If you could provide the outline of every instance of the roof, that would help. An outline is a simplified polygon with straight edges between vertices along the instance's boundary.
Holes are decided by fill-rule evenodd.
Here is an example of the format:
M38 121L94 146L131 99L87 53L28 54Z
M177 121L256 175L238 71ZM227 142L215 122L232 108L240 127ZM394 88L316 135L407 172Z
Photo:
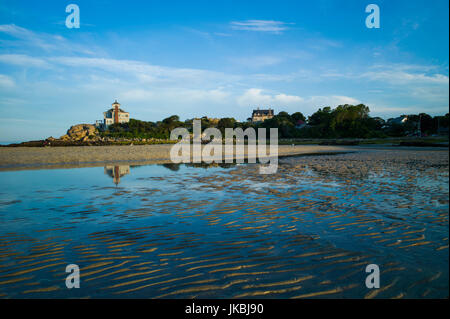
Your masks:
M129 113L125 111L120 108L119 107L119 112L125 113ZM109 111L113 112L116 110L113 108L110 109L105 112L109 112Z
M406 122L407 120L408 122L408 117L404 115L396 118L390 119L389 118L389 123L401 124Z
M258 110L253 110L252 116L259 115L272 115L274 114L272 109L268 109L264 110L256 109Z

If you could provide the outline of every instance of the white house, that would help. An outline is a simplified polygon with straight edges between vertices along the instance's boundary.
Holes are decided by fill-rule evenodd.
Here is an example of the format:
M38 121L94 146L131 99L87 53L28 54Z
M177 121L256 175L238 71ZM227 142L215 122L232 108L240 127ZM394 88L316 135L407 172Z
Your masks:
M107 127L112 124L119 123L128 123L130 119L129 114L130 113L126 112L120 108L121 104L117 102L117 101L117 100L112 104L112 108L103 113L104 117L103 123L100 122L102 121L97 121L96 124L98 126L102 126Z
M261 109L261 111L258 107L257 110L253 110L252 117L247 120L254 123L258 122L262 122L266 120L266 119L270 119L274 117L274 110L269 108L270 109Z

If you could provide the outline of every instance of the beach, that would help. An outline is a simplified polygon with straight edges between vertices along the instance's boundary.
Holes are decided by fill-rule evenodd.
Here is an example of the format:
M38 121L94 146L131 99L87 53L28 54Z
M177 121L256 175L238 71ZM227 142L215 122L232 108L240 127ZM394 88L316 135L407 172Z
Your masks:
M140 164L171 163L170 156L170 151L174 144L157 144L155 145L137 145L115 146L85 146L63 147L4 147L0 148L0 170L13 170L22 169L45 168L82 167L95 166L102 166L106 163L129 162L139 162ZM307 154L334 152L345 152L352 151L352 147L340 146L298 145L297 146L285 145L279 145L278 150L278 156L289 156ZM242 157L246 157L246 153Z

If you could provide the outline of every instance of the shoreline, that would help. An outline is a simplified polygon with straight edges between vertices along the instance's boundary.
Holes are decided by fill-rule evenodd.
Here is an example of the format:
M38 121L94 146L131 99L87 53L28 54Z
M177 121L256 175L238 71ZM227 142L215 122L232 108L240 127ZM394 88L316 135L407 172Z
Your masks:
M83 146L49 147L38 148L34 147L6 148L0 148L0 171L36 170L43 169L94 167L117 164L127 165L172 164L170 157L170 150L174 144L152 144L154 145L112 146ZM278 157L313 155L354 152L365 150L398 150L421 151L448 151L448 147L418 147L379 145L342 146L330 145L278 145ZM234 154L233 159L242 158L247 159L247 152L243 154Z

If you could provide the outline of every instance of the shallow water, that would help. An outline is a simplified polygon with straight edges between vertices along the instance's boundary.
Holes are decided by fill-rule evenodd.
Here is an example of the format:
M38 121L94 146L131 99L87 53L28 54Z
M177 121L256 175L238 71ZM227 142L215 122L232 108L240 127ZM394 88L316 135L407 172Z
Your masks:
M443 298L448 296L448 152L414 152L370 151L351 154L282 158L276 175L260 175L257 164L231 165L224 167L199 167L179 165L115 166L84 168L0 172L0 298L102 297L123 298L300 298L304 297L337 298ZM365 285L365 267L370 264L380 265L381 289L370 290ZM67 289L65 284L67 264L79 264L81 276L81 289Z

